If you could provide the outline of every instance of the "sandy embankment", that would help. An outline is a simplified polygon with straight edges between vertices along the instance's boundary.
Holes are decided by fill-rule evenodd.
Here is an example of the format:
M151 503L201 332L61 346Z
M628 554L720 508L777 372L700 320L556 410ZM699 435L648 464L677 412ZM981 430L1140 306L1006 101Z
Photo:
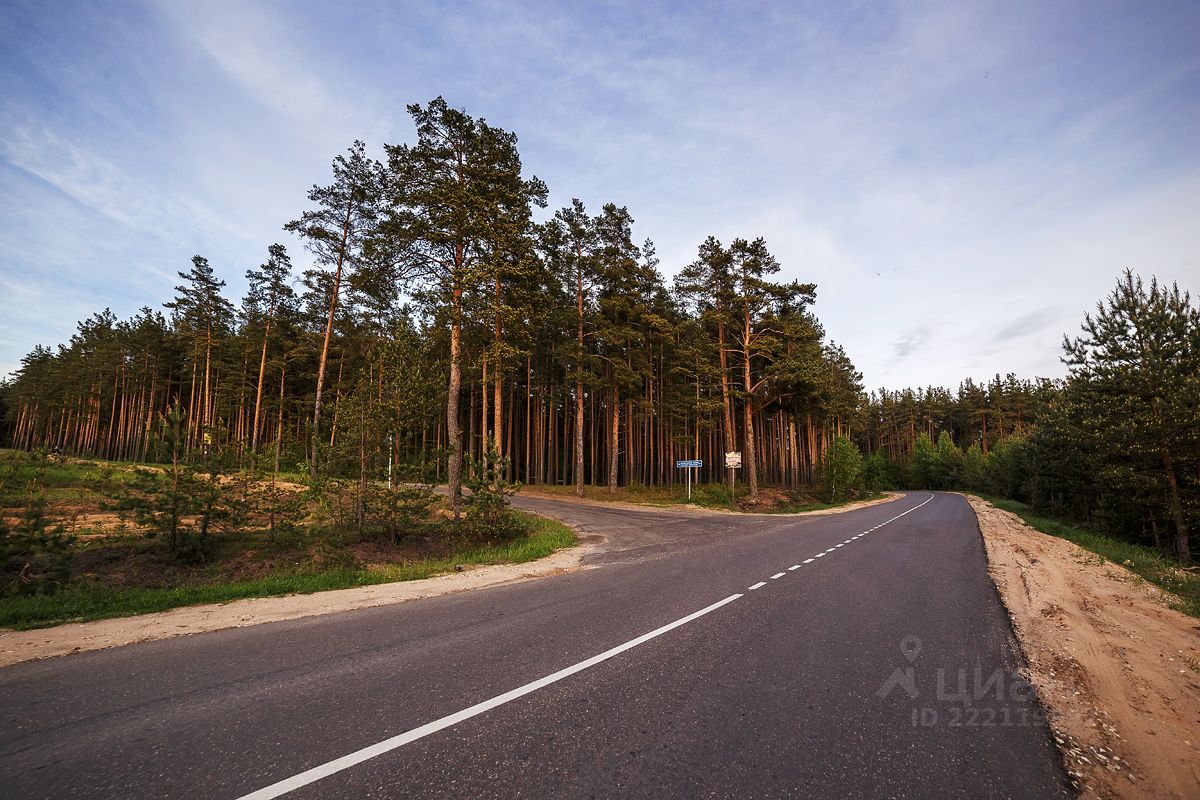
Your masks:
M1168 608L1162 592L1127 570L1065 540L1045 535L1025 525L1018 517L971 496L985 542L991 574L1008 609L1029 666L1030 680L1036 687L1068 769L1085 798L1200 798L1200 621Z

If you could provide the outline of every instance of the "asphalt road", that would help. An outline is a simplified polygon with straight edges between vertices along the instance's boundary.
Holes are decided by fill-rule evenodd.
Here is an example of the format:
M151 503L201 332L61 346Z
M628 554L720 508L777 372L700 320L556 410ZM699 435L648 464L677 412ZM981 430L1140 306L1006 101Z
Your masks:
M237 798L248 795L299 798L436 797L971 797L1069 797L1071 793L1032 691L1018 679L1016 646L1002 605L989 578L974 514L960 496L914 493L893 502L833 516L792 518L627 510L524 497L521 504L574 522L605 543L589 560L596 568L535 581L379 608L161 641L0 668L0 796L6 797Z

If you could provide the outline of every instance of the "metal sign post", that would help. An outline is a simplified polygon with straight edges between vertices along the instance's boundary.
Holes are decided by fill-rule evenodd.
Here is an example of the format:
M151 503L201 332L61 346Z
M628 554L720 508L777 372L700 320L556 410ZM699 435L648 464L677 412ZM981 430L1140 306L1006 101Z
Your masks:
M742 463L742 455L740 451L731 451L725 453L725 467L731 470L740 468ZM731 493L731 502L735 497L735 491L736 483L731 474L731 487L733 487Z
M676 463L677 468L682 468L686 470L687 482L687 493L688 499L690 502L692 495L691 487L692 483L692 469L703 467L703 460L678 460Z

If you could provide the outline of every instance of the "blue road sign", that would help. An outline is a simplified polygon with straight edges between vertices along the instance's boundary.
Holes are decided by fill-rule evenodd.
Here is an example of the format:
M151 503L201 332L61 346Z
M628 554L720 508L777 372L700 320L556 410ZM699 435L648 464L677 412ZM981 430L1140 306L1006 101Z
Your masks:
M678 460L676 463L677 468L698 468L703 466L703 460Z

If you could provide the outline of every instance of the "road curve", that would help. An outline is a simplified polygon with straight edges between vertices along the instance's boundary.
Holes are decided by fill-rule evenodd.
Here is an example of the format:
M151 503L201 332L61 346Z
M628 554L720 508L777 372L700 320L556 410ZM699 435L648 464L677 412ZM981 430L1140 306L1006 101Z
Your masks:
M1070 797L1069 787L1032 692L1018 677L1019 658L1004 610L989 579L975 517L962 497L915 492L893 502L828 517L778 518L612 508L525 497L522 506L567 520L605 543L589 560L597 569L422 601L142 644L0 669L0 782L5 797L432 797Z

